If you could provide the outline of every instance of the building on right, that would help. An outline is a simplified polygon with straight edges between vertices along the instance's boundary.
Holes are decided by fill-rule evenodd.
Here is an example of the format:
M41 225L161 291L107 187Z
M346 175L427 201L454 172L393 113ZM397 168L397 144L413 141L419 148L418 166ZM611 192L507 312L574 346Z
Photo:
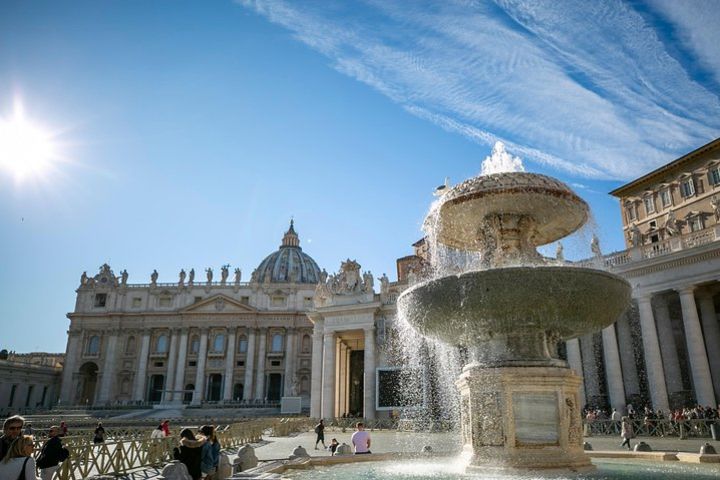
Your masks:
M636 407L651 402L653 408L664 412L689 405L717 406L720 399L720 330L717 313L720 290L720 138L610 192L620 201L626 250L598 258L609 270L624 277L632 285L634 305L622 318L599 334L569 341L566 345L569 364L583 374L586 403L624 409L629 401Z

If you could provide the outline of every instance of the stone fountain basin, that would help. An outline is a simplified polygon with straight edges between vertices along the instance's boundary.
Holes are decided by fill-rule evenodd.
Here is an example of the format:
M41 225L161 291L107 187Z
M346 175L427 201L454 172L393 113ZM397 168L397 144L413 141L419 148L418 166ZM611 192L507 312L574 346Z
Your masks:
M628 282L617 276L601 270L560 266L539 266L535 267L511 267L469 272L427 281L416 285L402 293L398 299L398 309L420 334L451 344L472 346L498 335L537 332L547 332L567 339L598 331L615 322L628 306L631 298L631 288Z

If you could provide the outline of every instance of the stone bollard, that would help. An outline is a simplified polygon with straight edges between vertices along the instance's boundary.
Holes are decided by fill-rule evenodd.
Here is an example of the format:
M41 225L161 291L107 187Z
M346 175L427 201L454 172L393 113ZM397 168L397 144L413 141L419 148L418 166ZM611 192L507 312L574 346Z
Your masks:
M174 460L164 466L158 479L169 480L192 480L191 476L190 476L186 466L182 462Z
M227 454L221 451L219 458L218 469L218 478L225 479L233 475L233 467Z
M310 456L307 452L302 446L298 446L298 447L294 449L292 453L288 458L292 460L300 458L308 457Z
M421 453L427 455L431 455L433 450L431 446L430 445L426 445L422 447Z
M337 447L335 454L336 456L341 455L350 455L354 452L352 452L352 448L350 446L343 442L342 444Z
M709 454L717 454L717 452L715 448L709 443L706 443L700 447L700 455Z
M233 462L233 473L238 473L249 469L254 468L258 465L258 460L254 452L254 448L249 445L244 445L238 449L237 456Z
M584 442L583 445L583 449L586 451L592 451L593 449L592 445L588 442Z
M652 451L652 448L646 443L642 441L635 445L633 451L638 452L648 452Z

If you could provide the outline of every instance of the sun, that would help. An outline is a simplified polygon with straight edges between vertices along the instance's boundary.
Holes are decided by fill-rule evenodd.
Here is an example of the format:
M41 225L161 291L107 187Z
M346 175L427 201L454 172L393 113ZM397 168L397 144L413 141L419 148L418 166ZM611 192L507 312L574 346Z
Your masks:
M53 142L53 135L36 123L26 118L22 105L16 101L13 113L8 117L0 117L0 168L13 174L18 181L28 177L42 175L53 163L57 158L56 147Z

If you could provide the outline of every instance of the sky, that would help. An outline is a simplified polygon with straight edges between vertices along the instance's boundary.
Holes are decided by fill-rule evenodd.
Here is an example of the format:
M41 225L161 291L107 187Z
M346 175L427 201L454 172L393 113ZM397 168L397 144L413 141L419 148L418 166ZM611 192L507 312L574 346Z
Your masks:
M500 140L509 159L521 159L524 170L551 175L571 185L590 205L594 216L590 226L565 244L565 258L589 257L589 231L598 234L604 252L624 249L618 201L606 193L720 136L720 11L714 1L597 2L524 0L416 2L381 0L334 2L131 0L81 1L0 1L0 121L10 122L22 105L23 115L51 136L55 154L41 169L21 175L0 157L0 279L1 349L64 352L69 319L81 273L93 274L107 261L117 274L127 268L130 283L146 283L155 268L161 282L175 282L180 268L241 267L245 281L265 256L276 250L292 217L304 250L331 273L347 258L356 259L365 270L395 278L395 259L411 253L436 187L448 177L453 184L480 173L482 163Z

